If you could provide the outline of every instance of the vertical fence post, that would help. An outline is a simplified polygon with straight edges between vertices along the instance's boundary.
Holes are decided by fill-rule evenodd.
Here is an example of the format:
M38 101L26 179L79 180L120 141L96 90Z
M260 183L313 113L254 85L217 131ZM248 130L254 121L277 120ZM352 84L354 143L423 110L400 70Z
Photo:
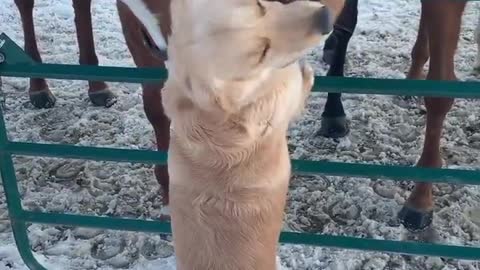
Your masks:
M15 170L11 154L5 151L7 146L9 143L7 131L3 113L3 109L0 105L0 174L6 198L8 211L15 242L22 259L29 269L34 270L46 270L36 259L33 255L28 237L26 223L21 218L23 211L19 189L18 188Z

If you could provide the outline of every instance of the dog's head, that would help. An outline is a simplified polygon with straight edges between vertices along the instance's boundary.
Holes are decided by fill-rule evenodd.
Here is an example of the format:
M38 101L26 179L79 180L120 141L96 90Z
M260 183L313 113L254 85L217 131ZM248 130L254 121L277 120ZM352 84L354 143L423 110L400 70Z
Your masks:
M295 1L286 5L276 1L252 0L178 0L171 2L172 34L169 38L168 54L169 58L169 78L182 88L192 90L187 93L190 99L206 110L214 103L227 112L233 112L250 103L264 92L259 89L263 82L274 76L276 72L296 62L309 49L317 45L331 32L334 18L331 11L319 2L303 1Z
M303 1L297 1L287 4L273 1L255 0L196 0L194 1L172 1L172 29L173 33L170 41L174 47L175 55L188 55L188 63L201 70L203 74L214 77L223 81L241 80L259 76L272 69L280 69L296 61L304 54L306 50L318 44L332 30L333 20L332 12L325 6L317 2Z
M171 119L177 134L183 134L198 142L215 141L216 144L242 146L250 145L271 130L285 129L292 117L300 111L307 95L305 84L311 83L311 77L307 80L297 62L307 50L319 44L332 31L334 18L328 8L318 2L298 1L287 4L273 1L255 0L177 0L171 2L172 33L169 38L168 53L169 61L168 65L169 75L163 94L163 103L165 111Z

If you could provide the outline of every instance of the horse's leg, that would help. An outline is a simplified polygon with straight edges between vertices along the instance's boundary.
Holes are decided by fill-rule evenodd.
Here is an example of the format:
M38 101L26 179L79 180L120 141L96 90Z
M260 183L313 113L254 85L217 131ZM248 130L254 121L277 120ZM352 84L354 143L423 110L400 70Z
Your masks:
M430 67L427 75L427 79L432 80L456 80L454 68L454 58L459 36L463 11L465 7L465 1L439 0L424 0L422 3L428 35L430 56ZM442 166L442 160L440 152L440 141L443 128L443 124L447 114L451 108L454 100L451 98L443 98L425 97L425 103L427 111L426 120L426 130L423 151L417 165L419 167L427 167L438 168ZM400 221L409 231L420 231L425 229L431 225L433 217L433 210L434 204L432 188L432 184L428 183L416 183L414 188L404 207L402 209L399 214Z
M133 57L135 64L139 67L165 67L164 63L167 59L166 54L162 55L153 53L151 45L146 38L144 28L129 9L122 3L117 0L117 5L124 35L126 40L127 45ZM164 113L161 100L161 90L163 87L163 83L143 83L143 96L144 108L146 115L153 127L156 135L157 147L159 151L167 151L168 149L170 130L169 128L170 124L168 119ZM155 168L155 173L157 180L162 188L163 192L163 201L166 206L170 197L168 196L169 180L167 165L157 165Z
M357 23L358 9L358 0L347 0L344 7L336 21L333 32L326 41L324 47L324 61L330 65L327 76L338 76L343 77L346 54L349 41L355 29ZM321 127L317 134L325 137L338 138L348 135L349 130L341 98L341 93L328 93L327 99L322 117Z
M33 16L34 0L14 0L21 16L23 30L24 32L24 47L27 54L34 60L41 63L42 61L37 45L34 25ZM31 103L37 108L50 108L55 105L56 99L49 89L49 88L44 78L31 78L30 80L29 95Z
M425 21L426 16L425 15L424 6L422 6L418 32L417 33L417 38L413 48L411 52L411 56L412 62L410 66L409 70L407 74L407 79L425 79L426 76L424 70L424 66L428 60L430 55L429 51L428 32ZM416 97L408 96L401 97L406 101L415 102L419 101Z
M409 70L407 75L407 79L425 79L425 75L423 70L424 66L428 60L430 55L429 50L428 34L428 30L426 27L426 12L424 9L427 7L424 5L422 5L420 22L416 41L414 46L411 52L411 56L412 62Z
M82 65L98 65L98 59L95 50L94 40L92 28L91 5L91 0L73 0L73 6L75 13L75 21L79 51L79 63ZM109 107L116 103L116 97L108 88L105 82L101 81L89 81L89 97L93 105Z
M480 17L479 15L477 25L475 31L475 39L477 46L477 53L476 60L474 68L478 71L480 71Z

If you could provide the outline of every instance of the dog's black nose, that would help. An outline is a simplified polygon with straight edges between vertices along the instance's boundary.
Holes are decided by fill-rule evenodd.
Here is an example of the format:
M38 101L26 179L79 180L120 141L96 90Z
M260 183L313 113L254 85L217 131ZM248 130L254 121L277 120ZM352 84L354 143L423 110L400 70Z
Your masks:
M325 35L330 33L333 29L334 20L332 11L328 8L328 7L324 6L316 13L315 18L315 26L321 34Z

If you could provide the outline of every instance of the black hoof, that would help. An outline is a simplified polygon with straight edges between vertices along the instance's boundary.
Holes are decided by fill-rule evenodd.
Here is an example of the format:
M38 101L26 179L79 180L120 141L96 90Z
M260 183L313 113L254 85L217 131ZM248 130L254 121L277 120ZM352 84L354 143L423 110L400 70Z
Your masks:
M88 93L90 101L96 106L103 106L107 108L111 107L112 106L117 102L117 98L115 94L106 88L105 90L90 92Z
M318 135L329 138L341 138L346 136L349 134L350 130L345 116L337 117L328 117L322 116L321 129L317 132L317 136Z
M55 96L52 94L50 90L46 89L47 90L35 91L29 92L29 95L30 101L36 108L41 109L45 109L54 107L56 100Z
M433 219L433 210L419 210L414 208L410 206L404 206L398 214L398 218L401 224L409 231L415 233L424 231L430 227L432 223Z

